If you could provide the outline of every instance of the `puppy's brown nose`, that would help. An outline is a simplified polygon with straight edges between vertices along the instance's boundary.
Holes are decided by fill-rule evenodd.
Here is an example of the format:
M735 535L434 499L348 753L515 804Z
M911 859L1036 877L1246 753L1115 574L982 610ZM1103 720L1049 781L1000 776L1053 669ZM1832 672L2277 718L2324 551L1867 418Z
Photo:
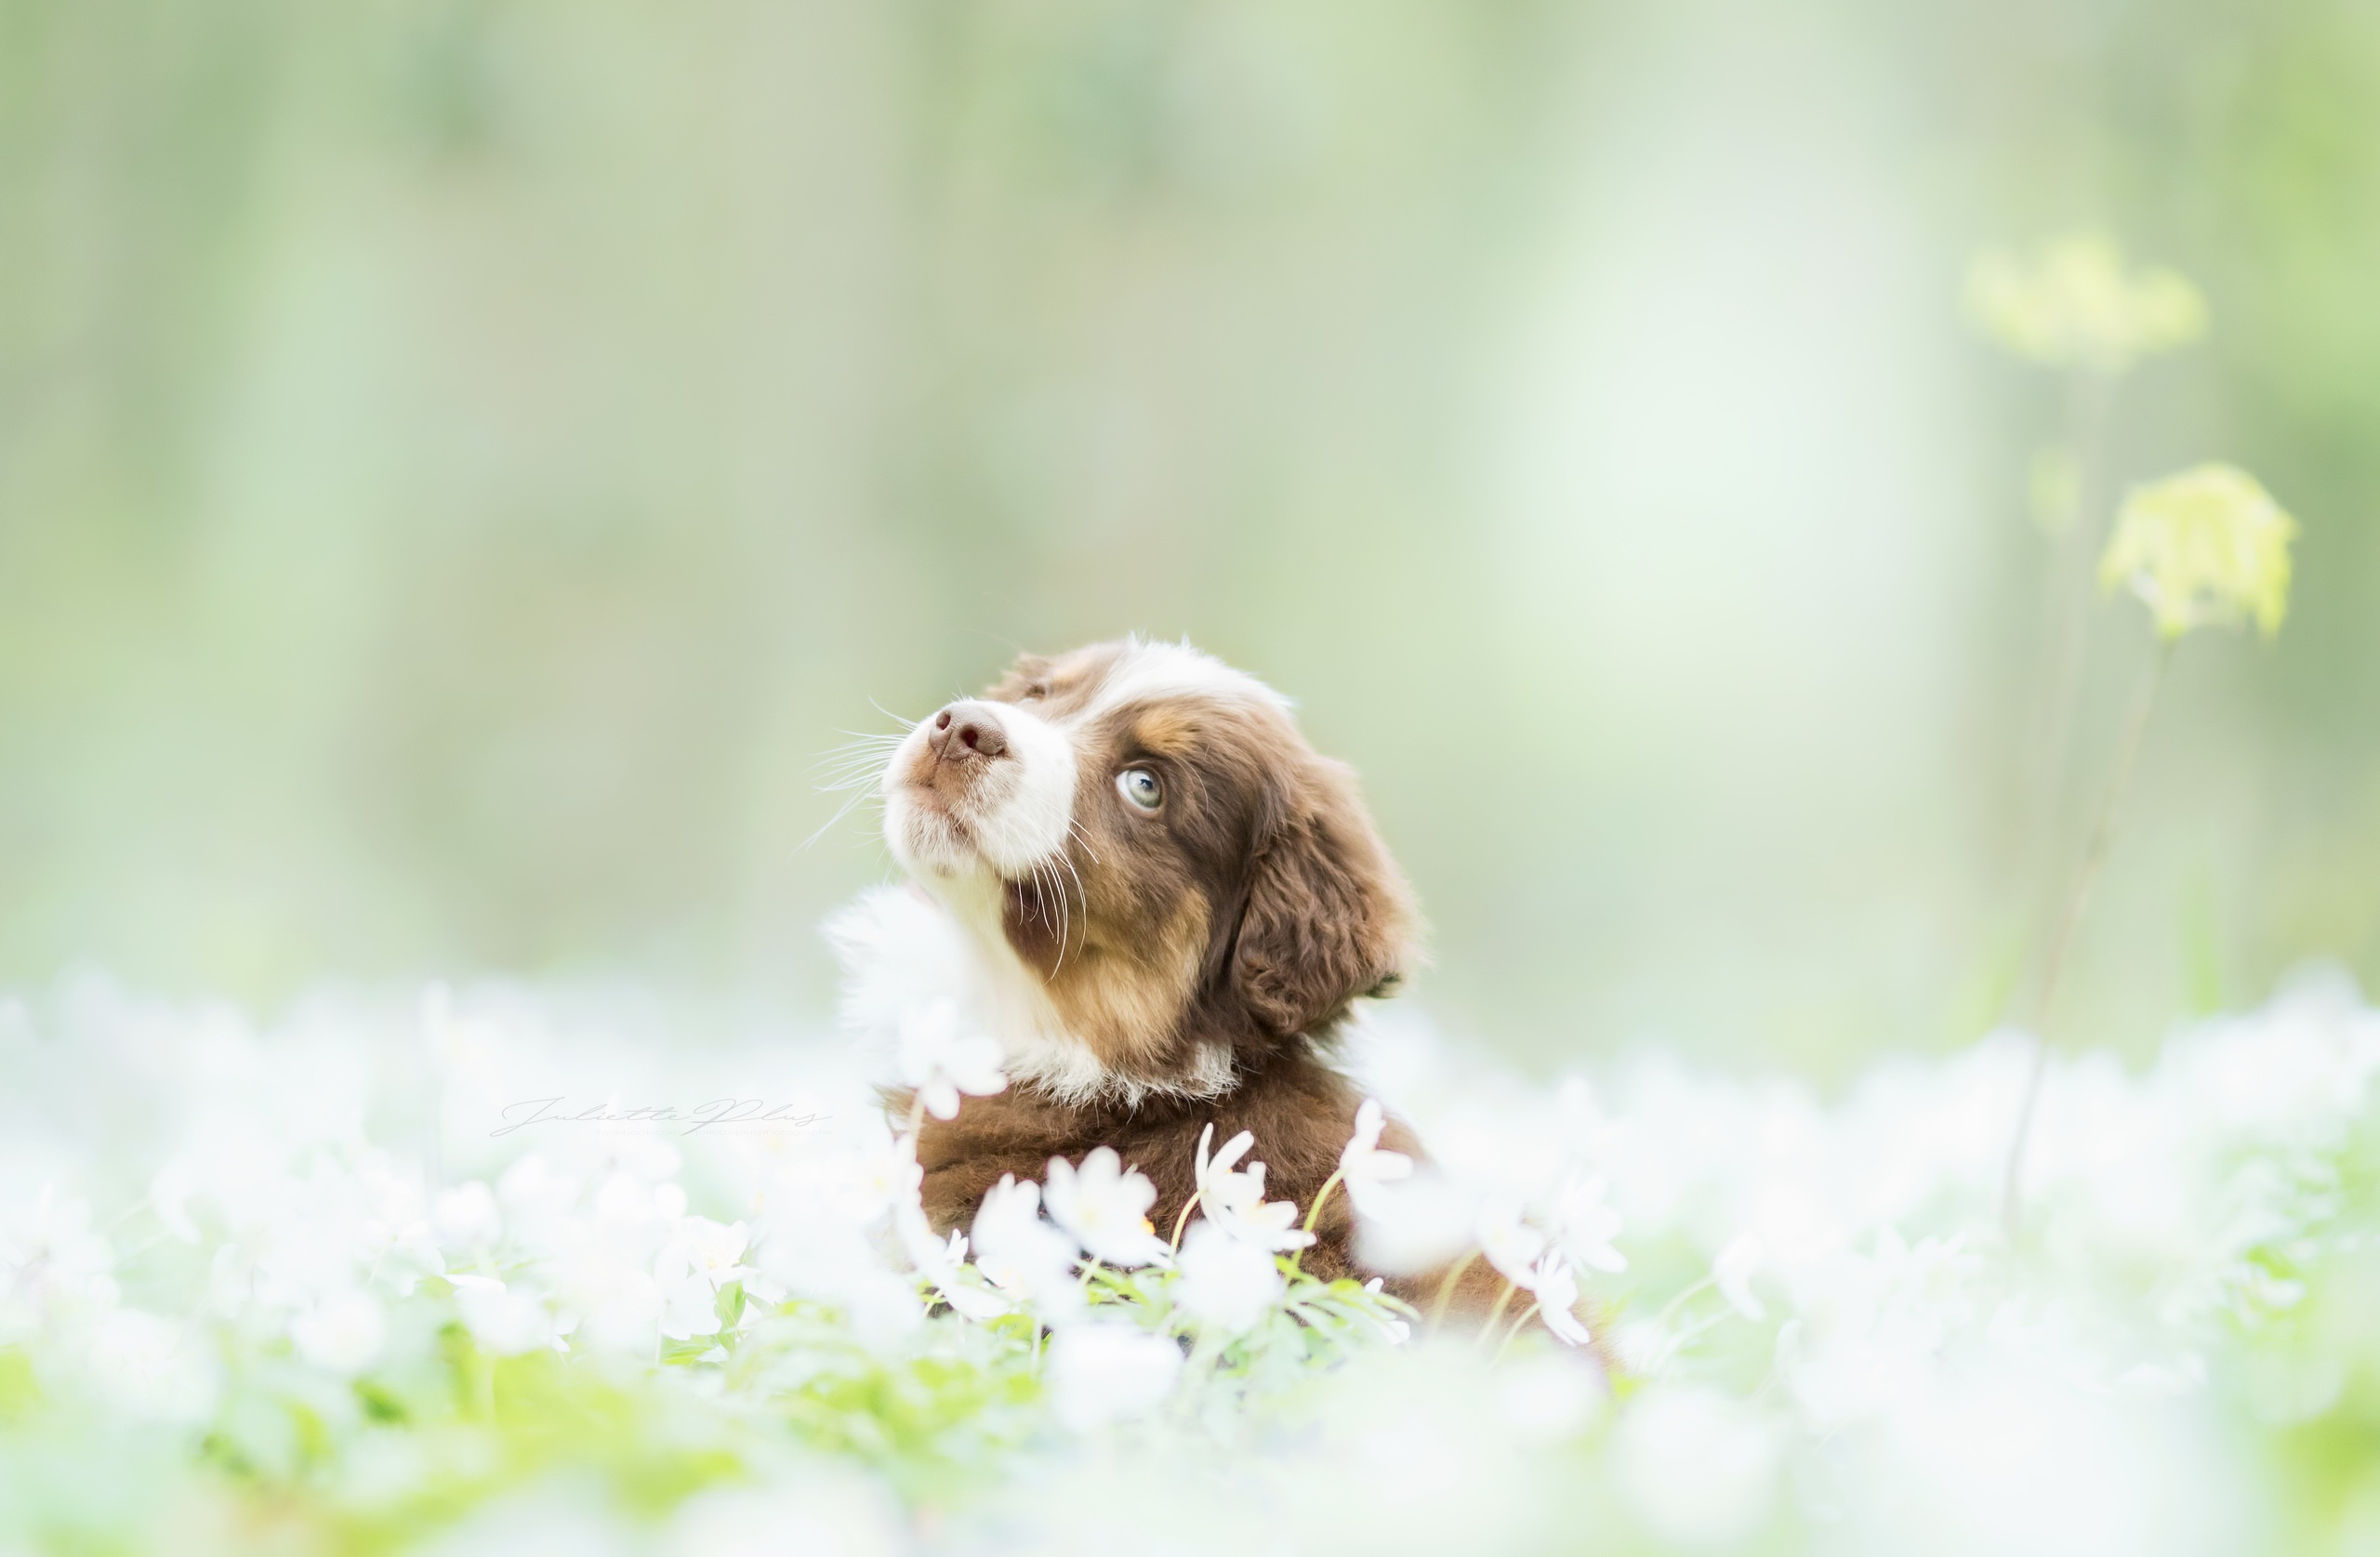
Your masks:
M1008 750L1008 739L996 716L982 704L970 700L948 705L934 717L927 743L940 759L963 760L970 755L988 759L999 757Z

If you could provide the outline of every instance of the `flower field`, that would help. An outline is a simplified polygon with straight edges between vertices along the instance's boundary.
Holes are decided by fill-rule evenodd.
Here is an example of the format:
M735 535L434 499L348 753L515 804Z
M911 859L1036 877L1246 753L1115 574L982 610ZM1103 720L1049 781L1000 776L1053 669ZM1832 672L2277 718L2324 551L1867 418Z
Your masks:
M1540 1084L1484 1066L1394 1008L1355 1037L1349 1062L1432 1148L1417 1169L1357 1133L1342 1174L1376 1262L1403 1270L1478 1247L1513 1283L1509 1308L1486 1333L1295 1269L1304 1208L1264 1200L1261 1141L1211 1142L1199 1207L1179 1230L1145 1223L1146 1184L1111 1160L998 1192L966 1236L937 1241L914 1208L915 1165L849 1047L735 1010L670 1007L632 991L488 987L408 998L330 990L262 1026L229 1007L161 1002L82 976L0 1007L0 1551L594 1553L1490 1550L2205 1552L2370 1550L2380 1538L2380 1247L2373 1243L2380 1019L2340 978L2305 976L2260 1009L2177 1030L2145 1070L2089 1051L2051 1061L2014 1219L2001 1182L2031 1045L2007 1033L1950 1057L1885 1061L1829 1099L1794 1081L1706 1072L1656 1048ZM932 1032L884 1062L929 1084L939 1075Z

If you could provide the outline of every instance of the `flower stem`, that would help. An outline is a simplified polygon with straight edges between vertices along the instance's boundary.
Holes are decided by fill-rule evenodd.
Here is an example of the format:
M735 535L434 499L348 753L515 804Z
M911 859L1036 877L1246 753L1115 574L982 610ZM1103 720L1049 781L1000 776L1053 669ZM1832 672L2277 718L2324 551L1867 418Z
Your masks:
M1178 1252L1180 1248L1188 1219L1192 1211L1200 1202L1201 1193L1195 1191L1186 1201L1172 1229L1170 1247Z
M1316 1194L1302 1224L1302 1231L1312 1235L1324 1203L1330 1194L1342 1181L1342 1170L1335 1169ZM1289 1254L1289 1270L1293 1274L1299 1271L1303 1250L1302 1247Z
M1482 1343L1494 1333L1513 1299L1518 1290L1517 1284L1507 1278L1503 1290L1491 1309L1482 1327Z
M1435 1298L1429 1317L1431 1326L1434 1331L1441 1326L1461 1277L1480 1258L1482 1251L1475 1247L1448 1269Z
M1532 1302L1528 1308L1514 1322L1491 1358L1491 1366L1500 1361L1528 1324L1541 1310L1541 1302Z
M2109 853L2122 806L2127 794L2144 736L2175 640L2162 638L2129 712L2109 781L2104 793L2050 946L2030 1023L2035 1045L2007 1157L2003 1186L2002 1220L2008 1240L2014 1244L2020 1223L2023 1165L2046 1068L2050 1046L2048 1024L2076 931Z
M1302 1224L1302 1230L1310 1234L1314 1232L1323 1205L1333 1190L1342 1182L1343 1169L1334 1169L1315 1195Z
M1678 1292L1664 1307L1655 1318L1656 1326L1664 1326L1691 1299L1715 1285L1715 1277L1707 1276Z
M2044 582L2044 612L2049 619L2043 675L2042 724L2030 786L2032 830L2053 826L2072 744L2074 708L2091 627L2091 566L2105 537L2098 492L2111 383L2087 371L2069 378L2065 415L2065 446L2074 464L2074 511L2056 539Z

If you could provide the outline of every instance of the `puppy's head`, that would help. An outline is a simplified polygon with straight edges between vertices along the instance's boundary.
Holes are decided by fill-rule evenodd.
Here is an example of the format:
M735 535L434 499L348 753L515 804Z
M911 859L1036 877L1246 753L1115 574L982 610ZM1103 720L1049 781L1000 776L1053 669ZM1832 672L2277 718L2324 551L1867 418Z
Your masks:
M1122 640L1049 658L1025 656L984 697L955 701L913 729L883 775L886 837L900 864L974 930L1012 990L1011 1072L1068 1093L1170 1091L1210 1095L1267 1052L1328 1034L1357 996L1383 993L1406 970L1414 921L1408 891L1367 816L1349 770L1315 753L1297 730L1286 701L1253 679L1186 646Z

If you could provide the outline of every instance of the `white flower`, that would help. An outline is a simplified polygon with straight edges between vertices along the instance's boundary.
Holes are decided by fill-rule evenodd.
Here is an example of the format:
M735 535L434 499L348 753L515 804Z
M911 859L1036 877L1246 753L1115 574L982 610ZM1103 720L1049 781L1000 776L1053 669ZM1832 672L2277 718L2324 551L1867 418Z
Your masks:
M1136 1169L1125 1169L1114 1149L1103 1145L1087 1155L1079 1171L1063 1158L1051 1158L1043 1197L1052 1219L1097 1260L1114 1266L1128 1267L1170 1261L1170 1247L1157 1236L1145 1215L1156 1195L1154 1185Z
M1214 1223L1202 1221L1190 1230L1180 1256L1181 1278L1171 1293L1178 1305L1202 1325L1234 1335L1245 1333L1261 1322L1276 1306L1285 1287L1274 1257L1261 1247L1231 1235Z
M901 1507L879 1484L857 1471L836 1472L804 1466L807 1473L758 1486L727 1485L704 1492L687 1500L671 1518L658 1557L785 1557L788 1553L820 1553L839 1557L895 1557L913 1549Z
M1251 1149L1255 1140L1250 1131L1241 1130L1210 1157L1208 1152L1214 1129L1210 1123L1203 1130L1196 1152L1195 1171L1202 1216L1234 1236L1270 1251L1284 1252L1302 1248L1316 1242L1315 1235L1295 1226L1299 1208L1292 1201L1264 1202L1265 1164L1250 1161L1245 1169L1235 1170L1234 1166Z
M516 1229L533 1237L541 1236L571 1213L577 1202L582 1186L576 1178L557 1172L541 1155L533 1152L516 1160L498 1179L496 1194L513 1221Z
M1493 1397L1501 1418L1525 1440L1552 1441L1571 1437L1591 1424L1603 1408L1608 1394L1600 1370L1592 1360L1575 1352L1540 1352L1520 1354L1499 1367Z
M924 1316L913 1278L891 1270L871 1241L870 1231L891 1210L905 1221L917 1206L922 1169L914 1157L914 1141L879 1133L853 1150L834 1153L819 1160L796 1162L774 1179L766 1194L766 1230L752 1258L774 1288L835 1306L868 1345L889 1342L915 1328Z
M502 1236L502 1220L496 1195L486 1183L476 1180L441 1192L433 1202L430 1221L439 1245L446 1250L461 1253L480 1253L493 1247Z
M900 1078L914 1089L928 1112L940 1120L953 1118L959 1111L961 1094L988 1095L1002 1091L1008 1083L1000 1065L1003 1051L997 1038L978 1029L962 1025L957 1004L941 998L904 1016L899 1028L895 1057Z
M1183 1353L1173 1339L1119 1323L1091 1323L1060 1331L1051 1342L1048 1365L1049 1386L1056 1414L1063 1422L1078 1431L1110 1422L1146 1415L1161 1405L1170 1394L1183 1366Z
M1480 1249L1495 1269L1518 1287L1530 1287L1535 1280L1532 1268L1545 1252L1549 1243L1544 1234L1522 1221L1519 1207L1506 1197L1492 1197L1480 1207L1474 1232Z
M652 1183L627 1170L615 1170L605 1178L594 1194L589 1208L596 1218L633 1238L641 1233L652 1240L660 1240L685 1208L686 1199L682 1187L672 1182Z
M1528 1278L1516 1284L1533 1294L1539 1305L1539 1318L1556 1338L1570 1346L1584 1346L1590 1339L1589 1332L1574 1314L1580 1292L1574 1273L1558 1250L1548 1250L1527 1273Z
M1045 1319L1072 1313L1083 1305L1080 1285L1072 1275L1077 1248L1073 1241L1039 1215L1039 1185L1004 1175L999 1184L986 1194L972 1225L976 1269L999 1288L1032 1305Z
M1622 1227L1621 1217L1606 1204L1606 1181L1601 1177L1582 1178L1573 1173L1555 1197L1552 1215L1553 1238L1575 1262L1611 1273L1625 1270L1628 1261L1610 1243Z
M352 1291L329 1298L293 1321L289 1334L298 1354L311 1365L346 1377L360 1373L377 1358L387 1339L387 1313L378 1300L366 1292Z
M101 1397L127 1413L150 1420L187 1426L203 1422L212 1415L220 1394L220 1372L203 1338L155 1315L132 1309L116 1309L101 1321L90 1345L89 1366Z
M1358 1108L1354 1133L1342 1153L1339 1167L1342 1182L1352 1203L1366 1214L1380 1215L1382 1197L1379 1188L1383 1184L1407 1178L1414 1171L1412 1158L1399 1152L1380 1149L1379 1142L1387 1118L1378 1100L1367 1098Z
M566 1291L577 1316L570 1334L575 1348L647 1357L653 1352L665 1304L659 1285L649 1272L631 1264L610 1263L581 1268Z
M1438 1269L1473 1245L1475 1221L1474 1198L1461 1186L1435 1169L1424 1166L1401 1183L1375 1187L1369 1206L1358 1204L1357 1251L1365 1266L1401 1275L1419 1274Z
M496 1278L456 1273L446 1277L454 1287L457 1313L480 1349L500 1357L548 1349L562 1350L562 1335L542 1300L528 1291L510 1287Z
M188 1204L200 1187L188 1161L178 1157L170 1160L151 1178L148 1200L153 1212L177 1239L188 1245L200 1242L200 1230L188 1212Z
M1724 1247L1713 1260L1712 1277L1714 1286L1732 1310L1750 1322L1760 1323L1765 1319L1765 1306L1751 1287L1751 1279L1765 1264L1765 1253L1758 1236L1748 1234L1739 1235Z
M683 1217L676 1233L655 1259L653 1275L662 1301L660 1333L676 1340L718 1332L717 1295L723 1287L752 1273L740 1262L749 1239L744 1222L724 1225L699 1216Z
M1615 1457L1623 1495L1650 1533L1666 1544L1696 1548L1729 1547L1752 1536L1767 1520L1774 1498L1781 1447L1776 1430L1751 1408L1708 1386L1655 1383L1633 1399L1620 1414L1615 1435Z
M106 1307L114 1302L113 1249L105 1234L91 1228L88 1204L83 1200L60 1197L45 1182L23 1221L0 1225L0 1339L12 1327L7 1309L25 1304L22 1323L29 1327L52 1308L84 1300Z
M923 1178L913 1137L892 1134L879 1121L870 1120L861 1127L861 1140L838 1143L838 1148L800 1154L778 1168L755 1200L775 1221L807 1224L833 1222L855 1230L878 1223L892 1207L918 1205Z
M918 1273L930 1282L946 1304L963 1316L980 1323L1011 1312L1014 1304L984 1284L979 1273L967 1268L968 1239L955 1229L945 1240L934 1235L920 1206L912 1204L894 1207L895 1234Z

